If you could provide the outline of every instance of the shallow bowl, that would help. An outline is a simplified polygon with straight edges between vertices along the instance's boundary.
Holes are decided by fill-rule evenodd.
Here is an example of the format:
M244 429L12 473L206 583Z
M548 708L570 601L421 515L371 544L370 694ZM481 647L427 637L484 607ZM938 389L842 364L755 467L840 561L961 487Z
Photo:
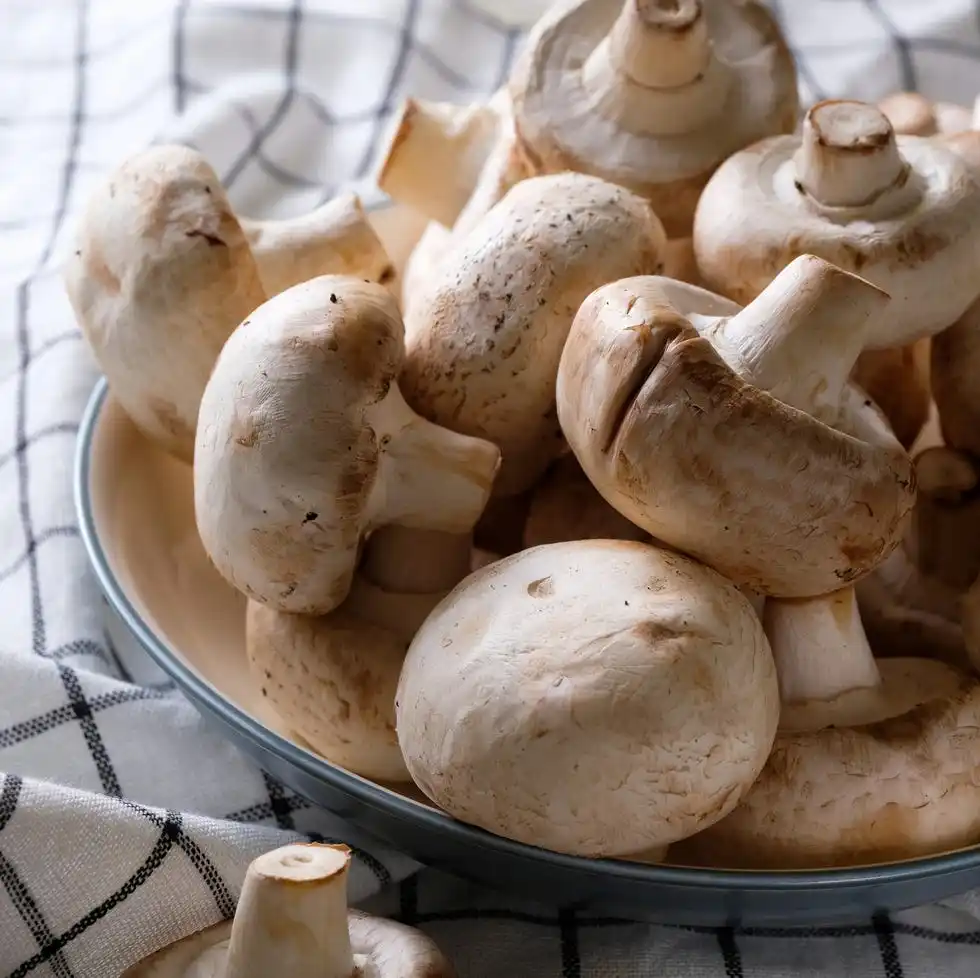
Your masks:
M102 590L118 620L208 719L266 770L305 797L423 863L501 890L516 892L559 907L640 920L689 925L794 926L852 923L876 914L931 902L980 886L980 847L901 863L827 871L752 872L699 869L567 856L506 840L451 819L410 786L383 785L365 779L323 759L289 735L250 682L244 647L244 599L225 583L209 563L193 522L192 468L162 453L140 434L101 380L93 393L79 432L74 491L83 541Z

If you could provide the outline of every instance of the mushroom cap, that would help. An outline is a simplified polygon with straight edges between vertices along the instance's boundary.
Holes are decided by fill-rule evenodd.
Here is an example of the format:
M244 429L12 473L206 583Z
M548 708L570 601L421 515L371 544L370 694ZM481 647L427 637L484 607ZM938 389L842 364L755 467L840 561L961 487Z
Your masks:
M117 400L144 434L169 452L189 463L192 459L199 402L215 360L232 330L265 299L255 260L216 173L201 154L184 146L160 145L130 156L92 193L78 225L75 245L65 261L63 274L67 293L82 331Z
M901 91L890 94L877 103L878 107L888 119L896 133L905 135L926 136L936 135L938 131L938 121L935 110L935 103L919 92Z
M517 841L586 857L623 855L667 844L726 815L752 783L768 755L778 721L778 692L774 663L759 620L749 603L728 580L685 556L633 542L597 540L536 547L498 561L464 579L433 611L415 637L405 661L396 701L397 732L408 769L421 790L455 818Z
M716 333L720 319L740 311L736 304L699 288L660 277L644 276L615 282L596 290L581 306L565 346L557 381L558 412L565 437L590 481L613 507L655 538L709 564L740 585L773 597L805 597L830 592L864 576L898 545L916 494L911 464L877 410L852 385L844 388L844 407L835 429L742 380L703 335Z
M292 613L325 614L338 606L348 594L362 536L386 522L450 532L468 532L484 508L500 456L495 446L439 429L413 414L402 402L396 382L403 355L403 326L395 298L383 286L343 276L322 276L291 288L262 304L231 336L221 352L202 399L194 468L195 510L200 537L215 567L234 587L251 598Z
M895 136L899 153L907 166L895 207L883 196L880 209L874 201L859 207L831 207L818 204L799 182L795 158L803 143L803 136L798 134L768 138L731 156L717 169L702 193L694 220L695 257L705 286L743 304L755 298L787 264L802 254L812 254L860 275L892 296L891 314L869 334L868 349L901 346L945 329L963 313L977 295L976 270L980 262L980 181L973 180L968 164L950 149L935 140L909 136ZM879 137L890 139L890 128Z
M433 941L422 932L397 922L351 909L347 911L348 928L355 962L372 969L361 971L367 978L455 978L455 970ZM232 921L228 920L193 934L153 954L126 971L121 978L226 978L224 968L232 930Z
M624 189L591 176L568 173L522 180L443 256L424 285L424 293L406 297L406 358L399 384L408 403L421 415L452 430L492 441L501 449L502 463L494 484L494 495L515 495L534 485L564 445L555 412L555 377L567 333L579 304L597 285L622 276L662 270L666 243L663 228L648 203Z
M605 501L585 475L574 456L566 455L556 461L543 479L532 492L523 533L523 547L528 548L553 543L586 539L629 540L649 543L649 534L633 524Z
M392 782L409 781L395 732L394 715L395 691L412 632L394 628L356 612L362 602L373 611L386 596L359 576L355 578L347 602L324 617L285 613L254 601L248 601L246 620L246 651L254 681L281 719L318 753L332 763L373 780ZM403 596L409 602L418 596Z
M533 172L572 171L594 174L626 187L651 200L670 237L688 235L699 192L715 167L732 153L764 137L794 130L799 109L795 63L773 15L757 0L705 0L701 3L671 4L633 0L640 19L651 15L644 8L663 8L663 17L681 13L679 6L693 9L693 19L704 17L712 55L704 76L674 89L676 123L651 132L646 100L657 97L657 89L642 86L624 75L615 83L625 91L619 100L601 88L591 89L584 69L591 56L609 34L624 6L609 0L560 0L540 19L530 33L510 79L518 137ZM700 85L717 86L717 98L709 115L692 128L684 90Z
M914 858L975 844L980 838L980 784L975 773L980 759L980 685L961 672L932 659L879 659L883 690L857 690L850 696L864 703L844 705L836 725L813 731L780 732L761 776L731 815L671 851L671 861L752 869L801 869L864 864Z

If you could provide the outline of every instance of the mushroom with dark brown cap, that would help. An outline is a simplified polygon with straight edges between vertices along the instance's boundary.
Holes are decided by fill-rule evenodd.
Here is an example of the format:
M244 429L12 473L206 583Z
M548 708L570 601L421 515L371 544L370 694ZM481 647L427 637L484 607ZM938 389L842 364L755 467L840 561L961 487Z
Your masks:
M597 286L621 276L661 271L666 243L663 229L648 202L622 188L594 177L567 173L526 179L511 189L439 262L420 293L409 297L406 304L406 358L400 381L407 402L424 417L453 430L495 442L502 452L502 466L493 488L496 495L517 495L535 484L563 446L555 410L555 377L565 339L579 303Z
M373 780L387 782L409 782L395 732L395 693L406 651L419 627L438 602L471 571L473 556L469 534L453 535L386 525L374 532L367 541L347 597L339 607L323 617L292 614L249 600L246 619L246 650L253 681L287 727L305 744L333 763Z
M602 177L650 199L670 238L688 237L699 193L714 169L730 154L768 135L793 132L799 111L795 64L772 14L755 0L567 0L554 4L532 29L510 80L518 142L532 172L542 173L572 170Z
M595 857L657 851L725 816L748 790L767 758L778 722L778 690L772 658L758 618L748 600L723 576L680 554L634 542L593 540L537 546L496 562L464 579L430 614L412 642L401 674L396 701L397 734L409 771L419 788L453 817L511 839L560 852Z
M744 308L702 289L654 276L625 279L597 289L580 307L564 349L557 379L557 408L562 430L588 478L613 507L652 536L713 566L738 584L770 596L803 597L830 592L866 576L899 542L916 495L910 461L873 404L847 378L869 330L891 309L886 293L814 256L802 256L783 270L758 298Z
M403 358L403 325L395 298L382 286L345 276L322 276L296 286L267 301L234 331L218 358L202 398L194 463L195 513L199 534L211 561L228 582L254 600L283 611L325 615L339 606L349 592L362 538L388 524L453 533L470 533L485 506L501 456L489 442L447 430L422 418L406 405L396 382Z
M164 948L125 971L123 978L288 978L454 978L454 969L430 938L411 927L347 908L347 876L351 858L350 849L343 844L293 843L261 855L249 865L233 920L222 922Z
M809 109L801 133L764 140L730 157L713 175L699 200L694 227L695 258L705 286L742 304L753 300L792 259L809 252L876 284L894 298L889 316L880 318L867 337L868 349L902 346L945 329L960 316L978 295L976 270L980 262L980 185L963 159L937 140L896 135L886 117L874 105L853 101L822 101Z
M314 274L342 272L384 280L391 267L383 247L368 223L358 197L349 194L295 220L259 221L236 218L215 170L199 152L183 146L159 145L128 157L91 195L78 227L75 247L63 267L67 293L83 333L116 398L144 434L184 461L191 462L200 399L208 376L225 341L238 324L270 295Z

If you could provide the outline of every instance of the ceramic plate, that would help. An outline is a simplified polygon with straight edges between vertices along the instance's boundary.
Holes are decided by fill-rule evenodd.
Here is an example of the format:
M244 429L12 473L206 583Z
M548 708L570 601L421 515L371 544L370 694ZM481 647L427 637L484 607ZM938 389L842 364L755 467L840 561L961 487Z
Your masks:
M800 872L729 872L565 856L507 840L457 822L432 806L412 787L376 784L330 763L290 737L250 682L244 647L244 599L229 587L210 565L194 526L191 468L158 450L136 430L101 380L93 394L80 430L75 473L76 501L83 539L101 588L123 626L210 720L269 772L307 798L424 863L484 884L563 907L651 921L697 925L790 926L854 922L877 912L931 902L980 885L980 848L895 864L844 870ZM403 259L413 239L399 224L381 229L394 259Z

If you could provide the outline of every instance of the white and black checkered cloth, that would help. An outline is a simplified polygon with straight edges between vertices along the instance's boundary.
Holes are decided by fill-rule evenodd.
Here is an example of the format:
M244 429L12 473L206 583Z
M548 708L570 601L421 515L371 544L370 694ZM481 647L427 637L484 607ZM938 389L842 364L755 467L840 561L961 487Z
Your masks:
M96 376L64 297L58 271L74 217L97 181L126 154L158 139L191 142L211 159L240 211L259 217L300 212L350 183L373 199L368 179L391 114L404 94L461 100L493 90L505 76L522 34L515 18L531 16L541 0L140 0L0 0L0 649L0 788L0 975L111 978L153 949L231 914L247 861L298 833L359 842L356 829L318 811L266 776L203 725L193 708L140 655L114 648L103 629L103 608L79 540L71 496L71 467L78 419ZM430 931L454 959L462 978L626 978L644 975L717 978L847 975L892 978L975 978L980 972L980 897L974 895L854 927L789 932L661 927L565 914L492 895L418 867L401 855L361 847L352 879L353 897ZM980 7L970 0L783 0L779 10L798 58L805 98L847 94L871 99L902 87L969 104L980 87Z

